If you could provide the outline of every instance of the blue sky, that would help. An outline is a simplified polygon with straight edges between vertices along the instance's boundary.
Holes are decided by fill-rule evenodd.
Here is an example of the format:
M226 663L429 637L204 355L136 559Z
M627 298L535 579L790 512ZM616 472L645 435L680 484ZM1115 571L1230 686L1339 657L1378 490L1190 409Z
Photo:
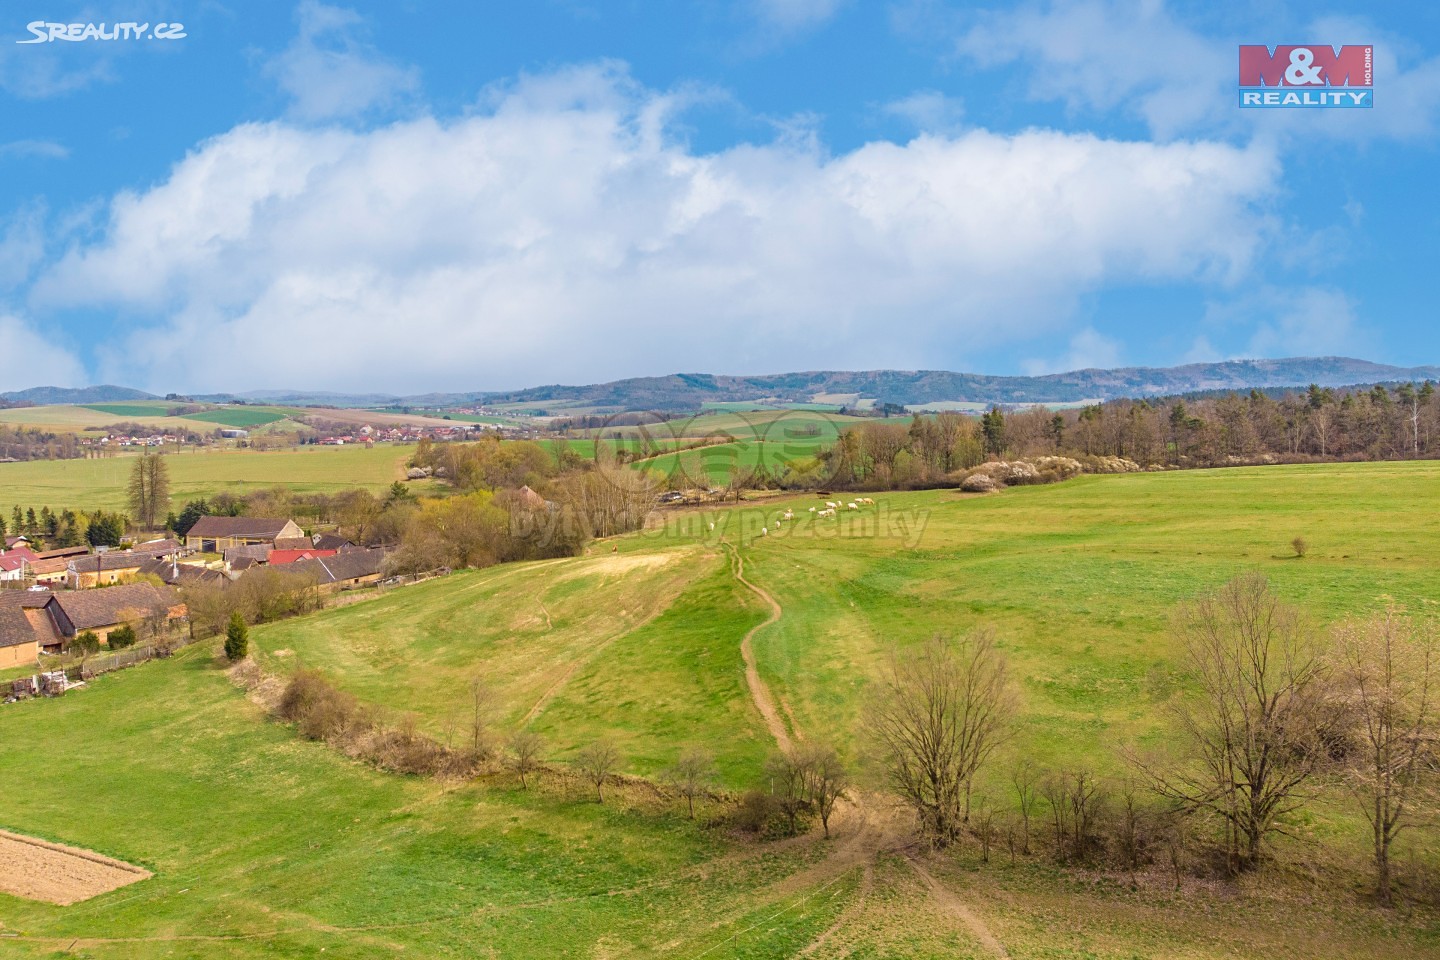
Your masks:
M0 28L0 388L115 381L162 392L297 388L408 392L506 388L675 372L764 373L803 369L898 367L1020 373L1259 356L1342 354L1407 365L1440 362L1436 257L1440 225L1440 9L1425 2L1346 6L1085 0L1007 4L838 0L468 3L2 2ZM1242 111L1235 106L1238 43L1374 43L1377 107L1363 111ZM183 39L24 43L31 22L184 24Z

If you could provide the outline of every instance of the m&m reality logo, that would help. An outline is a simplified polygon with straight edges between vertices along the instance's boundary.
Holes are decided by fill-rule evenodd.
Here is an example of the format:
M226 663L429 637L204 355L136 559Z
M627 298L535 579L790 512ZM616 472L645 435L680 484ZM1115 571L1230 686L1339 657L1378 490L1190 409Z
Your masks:
M1345 45L1337 49L1327 45L1283 45L1272 48L1265 45L1240 45L1239 50L1239 106L1243 108L1373 108L1373 45Z

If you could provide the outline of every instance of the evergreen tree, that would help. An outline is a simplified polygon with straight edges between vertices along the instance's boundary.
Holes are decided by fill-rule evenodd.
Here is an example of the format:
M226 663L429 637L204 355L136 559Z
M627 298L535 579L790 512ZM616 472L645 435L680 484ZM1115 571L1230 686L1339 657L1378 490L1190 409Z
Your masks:
M236 662L245 658L248 653L248 628L240 612L235 610L231 615L227 628L224 648L226 657L232 662Z
M170 524L178 536L183 538L201 517L211 514L212 510L208 501L203 499L188 501L174 522Z

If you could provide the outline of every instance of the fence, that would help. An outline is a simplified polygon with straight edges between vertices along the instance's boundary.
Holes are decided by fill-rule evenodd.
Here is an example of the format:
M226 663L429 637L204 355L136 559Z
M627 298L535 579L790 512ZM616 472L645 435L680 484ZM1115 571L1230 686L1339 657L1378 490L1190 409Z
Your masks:
M167 657L194 641L183 635L160 643L146 643L110 653L89 657L80 664L67 668L67 675L73 674L75 679L87 680L100 675L122 669L160 657Z

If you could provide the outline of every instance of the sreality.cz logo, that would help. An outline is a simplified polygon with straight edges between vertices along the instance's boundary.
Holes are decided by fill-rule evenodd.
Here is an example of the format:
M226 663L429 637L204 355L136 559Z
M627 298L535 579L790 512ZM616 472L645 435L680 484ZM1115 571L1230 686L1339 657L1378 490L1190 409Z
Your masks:
M18 44L34 44L60 41L79 42L94 40L112 41L119 40L174 40L183 39L187 36L184 25L180 23L163 23L153 24L136 22L108 23L64 23L41 21L33 21L26 26L31 38L14 41Z
M1344 45L1337 49L1327 45L1282 45L1271 48L1265 45L1240 45L1239 50L1239 106L1245 108L1373 108L1373 45Z

